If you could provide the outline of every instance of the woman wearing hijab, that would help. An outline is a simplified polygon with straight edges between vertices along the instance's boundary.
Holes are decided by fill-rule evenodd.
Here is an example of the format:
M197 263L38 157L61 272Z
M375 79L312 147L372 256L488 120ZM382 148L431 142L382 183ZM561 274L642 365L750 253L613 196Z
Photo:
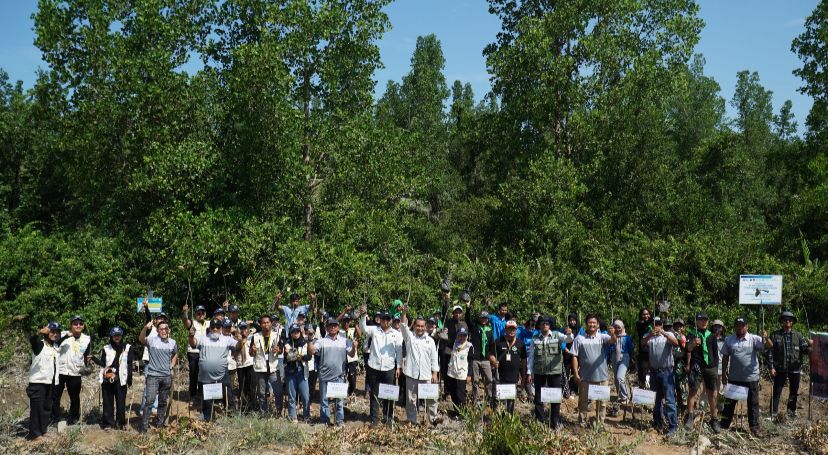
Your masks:
M626 375L634 348L634 342L633 337L626 333L623 321L617 319L612 323L615 329L616 339L616 343L610 346L609 354L615 377L615 382L619 401L622 405L627 403L629 399L628 385L626 382Z
M129 344L123 343L124 330L117 326L110 329L110 342L102 348L100 359L93 358L94 362L102 368L99 377L101 388L103 407L103 417L101 423L101 429L116 428L125 430L126 422L125 412L127 389L132 383L132 372L130 366L133 360Z

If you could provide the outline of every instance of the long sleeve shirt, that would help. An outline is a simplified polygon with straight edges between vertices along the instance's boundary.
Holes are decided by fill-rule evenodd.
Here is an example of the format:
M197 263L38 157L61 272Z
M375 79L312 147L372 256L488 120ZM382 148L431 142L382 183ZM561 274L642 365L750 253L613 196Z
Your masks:
M385 331L379 326L368 326L366 322L367 317L363 315L360 319L359 326L364 335L369 340L369 356L368 365L372 368L379 371L388 371L402 365L403 363L402 336L400 332L392 328Z
M408 377L419 380L431 380L432 374L439 371L439 365L436 346L433 339L428 335L424 333L422 336L418 336L409 329L405 323L401 325L402 332L407 348L407 354L403 373Z

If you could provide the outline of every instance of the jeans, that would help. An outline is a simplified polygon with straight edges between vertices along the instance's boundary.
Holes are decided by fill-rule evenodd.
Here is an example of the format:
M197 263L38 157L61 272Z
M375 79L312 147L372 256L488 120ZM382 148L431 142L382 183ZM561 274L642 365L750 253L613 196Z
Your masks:
M626 374L629 366L630 358L628 353L623 353L621 361L616 361L614 353L610 353L611 356L617 391L619 400L625 402L629 400L629 395L628 386L626 382Z
M429 380L418 380L410 377L406 377L405 383L406 399L405 403L406 415L408 421L415 424L417 423L418 397L418 384L427 384L432 382ZM425 400L426 411L430 422L434 422L438 416L438 404L437 400Z
M293 420L297 419L297 394L301 399L303 410L303 418L307 421L310 417L310 412L309 393L308 382L304 375L304 371L302 369L292 373L286 373L286 379L288 398L288 412L289 418Z
M387 400L379 400L378 396L379 386L380 383L385 384L394 385L395 379L395 369L392 368L391 370L383 371L372 369L369 379L370 383L370 419L371 423L377 423L380 404L382 404L384 417L386 422L391 422L393 416L394 402Z
M53 384L29 383L26 390L27 395L30 400L29 434L28 439L34 439L47 433L49 422L50 413L52 408L52 400Z
M154 401L157 397L158 402L156 426L161 427L164 425L166 414L168 396L172 386L172 376L146 376L146 391L145 395L148 397L145 401L142 408L142 422L141 431L145 432L148 428L151 414L149 404L150 400Z
M799 390L801 376L801 372L789 373L777 370L774 379L773 390L772 415L776 415L778 411L779 405L786 379L787 379L790 388L789 389L787 408L789 414L795 414L797 407L797 398Z
M119 378L116 377L116 383L111 383L105 382L101 384L102 403L103 409L103 415L101 425L102 428L113 427L117 426L122 427L126 426L125 405L127 390L127 386L120 384Z
M345 381L344 375L329 381L319 380L320 400L320 419L322 423L327 424L331 423L330 418L330 410L329 401L326 395L327 387L328 383L331 382L340 383ZM335 420L338 425L344 425L344 400L340 399L334 399L335 403Z
M80 376L59 375L59 383L54 386L52 409L52 418L57 421L61 416L61 410L60 406L63 393L64 387L67 389L70 401L70 406L68 420L71 422L77 422L80 418L80 396L82 381Z
M749 426L752 431L759 430L759 408L758 385L758 381L751 382L729 381L732 384L748 388L748 397L747 401ZM722 413L721 424L722 428L728 429L732 421L737 401L725 398L725 405Z
M256 373L258 384L259 411L263 412L269 412L269 404L267 398L267 390L269 385L272 390L276 408L276 414L281 416L283 404L283 394L281 377L278 370L274 372L269 373L265 372L258 372Z
M668 431L672 431L676 430L678 425L677 416L675 388L675 376L672 368L650 372L651 387L656 392L655 405L653 411L653 426L657 429L663 428L664 412L668 422Z
M202 398L202 393L201 384L198 380L199 370L199 353L192 353L188 352L187 356L188 364L189 388L189 396L191 402Z
M143 392L142 397L139 409L139 413L143 414L143 410L147 400L147 393L148 391L145 385L144 394ZM151 407L152 412L157 412L158 406L158 400L157 396L156 396Z
M562 387L563 384L562 375L559 374L555 375L533 375L534 392L535 416L538 421L545 422L547 421L544 408L544 403L541 402L541 389L545 387ZM556 430L560 425L560 413L561 403L550 403L551 407L551 419L548 423Z
M469 363L471 368L470 373L472 377L472 398L475 403L477 402L479 393L477 384L478 378L482 379L484 386L484 391L487 399L491 402L495 401L496 393L496 385L493 379L493 374L491 364L488 360L474 360Z

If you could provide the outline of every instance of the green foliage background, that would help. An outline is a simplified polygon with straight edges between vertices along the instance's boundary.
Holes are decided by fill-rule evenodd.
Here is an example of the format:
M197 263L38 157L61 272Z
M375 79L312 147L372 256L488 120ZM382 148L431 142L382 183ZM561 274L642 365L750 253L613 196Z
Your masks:
M266 312L276 292L315 292L328 311L365 303L376 309L399 297L423 313L439 308L438 282L450 277L457 293L467 288L476 301L507 302L520 317L536 310L558 315L595 311L632 322L639 308L665 296L673 302L672 314L686 317L701 308L728 322L745 309L735 303L739 273L777 273L785 275L784 306L815 327L828 323L828 196L826 35L828 5L821 1L791 48L802 60L802 90L816 102L800 135L788 101L775 110L757 72L741 71L732 101L737 118L727 118L718 83L704 73L704 58L693 53L703 25L693 0L658 0L549 2L489 0L490 11L501 19L504 29L484 51L495 88L477 101L468 82L446 80L440 40L433 35L418 38L409 73L400 81L388 81L382 96L374 100L374 72L381 64L377 41L391 25L383 10L390 0L138 0L130 2L40 0L35 19L36 41L47 64L30 91L0 75L0 301L12 329L26 331L80 312L100 336L113 323L138 328L133 299L151 287L176 317L185 301L215 307L228 298L251 317ZM189 60L202 60L203 68L191 75L181 69Z

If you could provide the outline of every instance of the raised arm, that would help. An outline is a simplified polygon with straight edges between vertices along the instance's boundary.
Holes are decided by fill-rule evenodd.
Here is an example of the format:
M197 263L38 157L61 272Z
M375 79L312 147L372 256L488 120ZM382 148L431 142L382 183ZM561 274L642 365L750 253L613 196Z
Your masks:
M152 321L150 321L146 323L139 335L138 340L140 343L146 345L146 340L149 333L153 325Z

